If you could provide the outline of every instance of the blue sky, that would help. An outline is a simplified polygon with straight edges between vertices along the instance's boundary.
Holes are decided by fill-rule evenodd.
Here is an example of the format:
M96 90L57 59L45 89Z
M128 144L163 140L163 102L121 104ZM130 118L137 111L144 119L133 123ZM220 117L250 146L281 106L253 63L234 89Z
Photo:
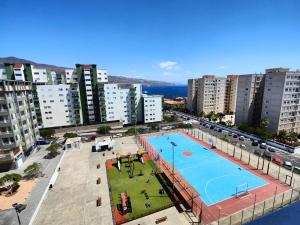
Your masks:
M300 0L154 0L74 0L70 1L62 0L0 0L0 7L0 57L13 56L24 58L39 62L65 66L72 66L76 63L95 63L101 68L107 69L111 75L120 75L181 83L186 83L187 78L198 77L204 74L214 74L219 75L261 72L270 67L288 67L292 69L300 69Z

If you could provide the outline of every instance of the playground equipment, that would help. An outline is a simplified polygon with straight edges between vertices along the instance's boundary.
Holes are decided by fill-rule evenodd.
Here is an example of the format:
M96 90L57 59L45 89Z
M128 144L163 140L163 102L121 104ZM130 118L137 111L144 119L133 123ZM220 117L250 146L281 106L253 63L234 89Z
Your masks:
M134 163L132 159L132 156L130 152L128 152L127 156L128 160L129 168L128 174L129 172L129 178L132 178L133 176L134 167Z
M121 204L120 203L120 208L121 214L125 214L129 212L132 212L132 208L130 198L127 194L126 192L121 192L123 193L120 193L119 197Z
M140 149L138 149L137 152L137 158L142 162L140 163L144 164L144 160L143 157L144 151Z
M247 182L236 186L236 192L235 197L237 197L238 198L248 194L249 190L249 186Z
M121 152L117 152L116 154L117 162L117 166L119 171L121 171L121 157L123 156Z

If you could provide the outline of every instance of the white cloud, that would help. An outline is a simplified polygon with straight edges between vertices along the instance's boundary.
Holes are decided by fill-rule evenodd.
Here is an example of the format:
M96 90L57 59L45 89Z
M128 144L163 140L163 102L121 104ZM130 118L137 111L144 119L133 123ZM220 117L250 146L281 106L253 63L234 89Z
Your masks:
M220 66L217 68L221 70L225 69L225 66Z
M160 62L159 65L160 68L170 70L175 70L180 69L180 68L177 62L171 61L162 61L164 62Z

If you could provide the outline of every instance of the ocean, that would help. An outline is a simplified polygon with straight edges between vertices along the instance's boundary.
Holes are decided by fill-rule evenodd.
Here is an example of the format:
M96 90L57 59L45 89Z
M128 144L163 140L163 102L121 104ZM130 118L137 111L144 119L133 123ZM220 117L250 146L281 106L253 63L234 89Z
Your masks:
M143 86L143 93L149 94L149 95L153 94L164 95L165 98L174 99L172 98L179 97L187 97L187 86L185 85L178 85L174 86Z

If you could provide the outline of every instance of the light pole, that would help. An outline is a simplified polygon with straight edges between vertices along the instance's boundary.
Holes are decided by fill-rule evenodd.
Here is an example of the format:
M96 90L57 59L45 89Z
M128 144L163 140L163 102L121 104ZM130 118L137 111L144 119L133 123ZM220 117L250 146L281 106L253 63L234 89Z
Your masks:
M21 225L21 223L18 211L16 206L18 205L17 203L15 207L15 205L13 205L16 213L17 214L18 224Z
M174 155L174 148L177 146L176 143L175 143L172 141L170 142L172 146L172 169L173 183L173 195L175 193L174 188L175 177L174 174L174 158L175 160Z

